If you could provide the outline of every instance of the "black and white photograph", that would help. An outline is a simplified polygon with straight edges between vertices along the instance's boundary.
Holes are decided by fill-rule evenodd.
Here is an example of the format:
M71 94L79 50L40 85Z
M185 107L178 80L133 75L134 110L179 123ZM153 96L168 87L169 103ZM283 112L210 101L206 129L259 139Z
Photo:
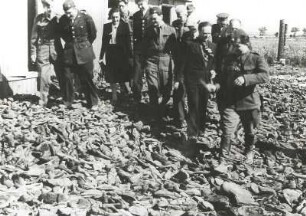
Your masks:
M298 0L104 0L1 0L0 69L0 216L240 216L306 216L306 0Z

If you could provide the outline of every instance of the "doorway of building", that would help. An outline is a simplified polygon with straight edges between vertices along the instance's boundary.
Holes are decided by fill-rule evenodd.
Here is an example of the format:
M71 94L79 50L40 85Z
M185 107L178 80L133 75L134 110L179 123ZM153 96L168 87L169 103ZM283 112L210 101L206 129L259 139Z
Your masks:
M171 13L172 5L162 5L162 9L163 17L164 22L170 25L171 25Z
M30 58L30 52L31 48L30 44L31 40L31 34L34 21L35 18L37 14L37 7L36 0L28 0L28 67L29 71L36 71L37 68L36 68L35 64L32 64Z

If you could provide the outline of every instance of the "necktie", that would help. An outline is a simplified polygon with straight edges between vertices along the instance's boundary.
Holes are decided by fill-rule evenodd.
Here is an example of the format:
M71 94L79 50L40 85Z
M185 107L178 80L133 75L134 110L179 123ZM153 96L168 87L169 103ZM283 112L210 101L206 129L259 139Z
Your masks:
M154 28L156 34L156 38L154 39L156 39L156 43L159 44L160 40L160 27L158 26Z

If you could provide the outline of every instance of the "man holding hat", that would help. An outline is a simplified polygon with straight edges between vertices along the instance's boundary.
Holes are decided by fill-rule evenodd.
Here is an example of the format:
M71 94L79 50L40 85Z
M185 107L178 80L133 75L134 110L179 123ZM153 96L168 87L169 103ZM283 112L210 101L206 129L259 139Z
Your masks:
M154 114L157 114L159 118L164 115L165 107L170 98L171 94L172 82L172 63L171 54L175 51L176 36L175 29L172 27L164 23L161 9L159 7L150 8L150 13L152 25L148 27L147 31L145 32L142 51L145 58L145 70L147 78L149 93L150 103L153 109Z
M63 58L64 62L64 72L66 81L65 84L64 99L66 107L71 107L74 100L74 73L78 76L86 98L88 108L92 108L93 106L97 105L99 101L96 88L92 80L93 76L93 60L96 58L93 50L92 44L96 38L96 28L92 17L84 11L80 11L77 9L73 0L64 0L63 7L65 14L60 18L59 25L59 33L61 38L65 41L64 54Z
M260 121L260 110L261 102L259 93L256 84L268 82L268 67L263 57L256 53L251 51L251 44L247 35L238 35L233 38L232 44L235 44L235 49L224 58L224 68L221 72L217 73L216 82L217 97L221 120L222 137L221 142L221 159L225 158L229 155L231 146L231 139L237 128L238 123L241 121L245 134L245 153L247 158L246 162L252 163L254 154L253 151L255 147L256 139L256 130Z
M49 89L52 82L51 78L55 73L60 85L60 89L63 90L62 67L60 60L60 56L62 53L62 47L59 39L56 33L58 26L58 18L54 15L53 8L53 0L42 0L43 7L45 12L38 15L37 16L34 21L31 37L31 59L32 63L36 63L38 68L39 75L38 86L40 93L40 97L39 104L45 106L47 105L48 101Z

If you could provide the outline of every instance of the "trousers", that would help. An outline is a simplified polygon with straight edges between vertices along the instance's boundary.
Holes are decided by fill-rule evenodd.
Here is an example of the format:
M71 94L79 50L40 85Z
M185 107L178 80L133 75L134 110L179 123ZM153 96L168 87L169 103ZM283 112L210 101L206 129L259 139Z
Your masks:
M75 75L78 77L81 84L82 91L84 92L87 103L87 105L89 108L95 105L97 105L99 100L96 87L92 80L93 76L93 61L83 64L77 64L75 63L71 65L65 65L64 72L65 76L64 101L70 103L68 104L72 104L74 100L75 84Z
M188 132L189 136L195 136L199 135L200 132L204 132L206 120L207 106L209 96L209 92L201 85L196 83L192 84L190 83L186 83L187 96L188 100L188 108L189 108L187 125L188 127Z
M144 67L144 59L143 55L139 53L135 53L133 59L133 68L132 85L132 89L134 97L136 101L140 101L142 96L141 94L143 86Z
M186 89L184 83L180 82L179 85L178 89L174 90L173 93L173 112L174 122L178 123L182 123L185 119L186 113L185 107Z
M154 106L158 106L160 104L159 99L162 98L161 103L161 105L166 105L169 100L170 100L172 87L172 81L171 60L170 56L166 55L168 56L154 56L147 59L145 68L147 81L148 85L148 91L150 100L150 104Z
M229 152L231 147L231 141L234 134L240 121L241 121L242 125L244 129L245 137L245 143L246 151L251 150L249 149L254 148L256 141L256 135L257 131L260 121L260 111L256 109L253 110L237 111L233 108L222 108L224 109L220 109L221 121L222 136L221 141L221 150L225 150L225 151Z
M38 79L38 88L40 92L40 97L41 101L45 104L47 104L48 100L49 92L50 87L53 82L51 78L55 75L59 83L60 90L62 91L64 86L63 71L63 65L60 61L55 50L54 44L42 44L38 46L37 51L37 65L39 74Z

